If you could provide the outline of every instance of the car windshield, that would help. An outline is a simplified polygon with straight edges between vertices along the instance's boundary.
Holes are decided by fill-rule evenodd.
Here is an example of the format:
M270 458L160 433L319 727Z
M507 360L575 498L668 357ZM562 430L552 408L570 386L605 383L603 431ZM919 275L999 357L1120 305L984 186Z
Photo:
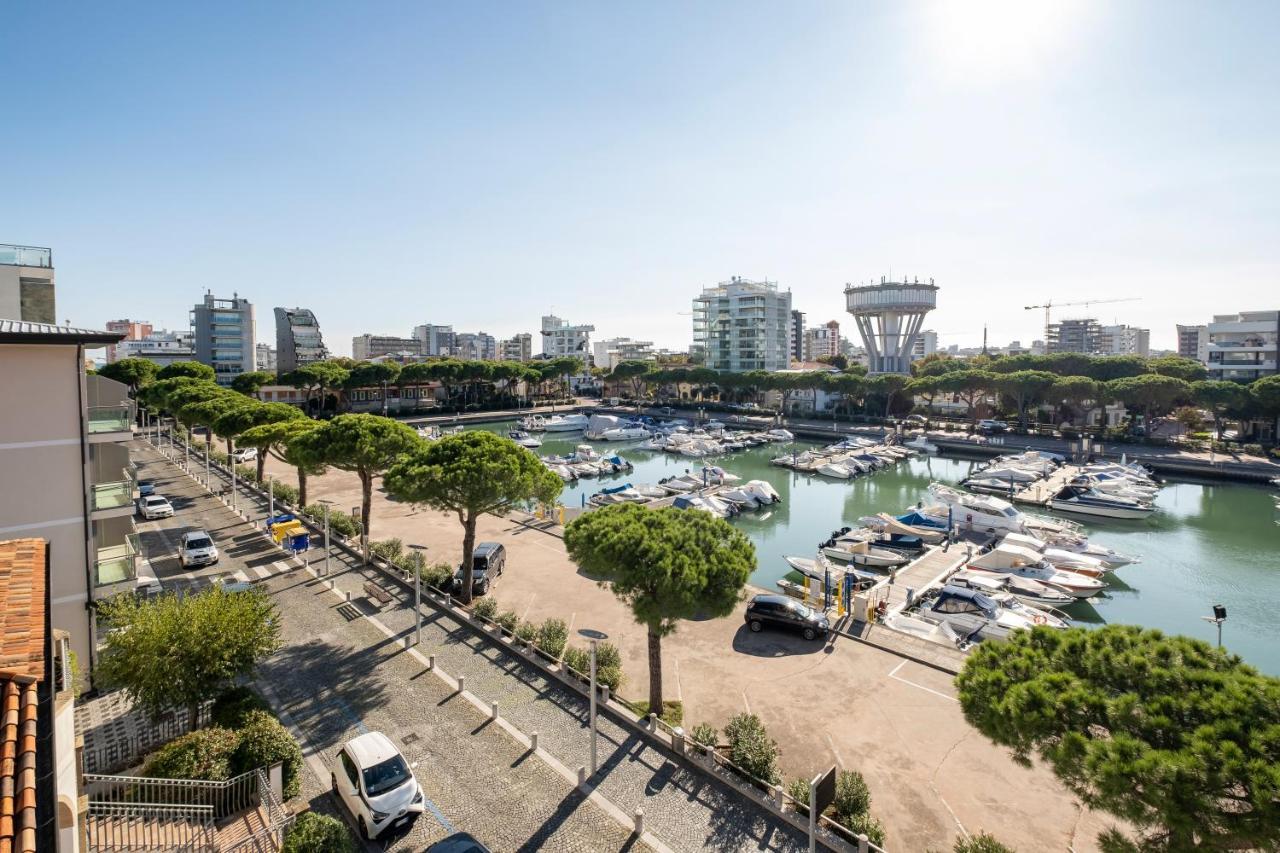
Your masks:
M166 501L163 497L157 496L151 496L153 497L148 497L147 502L148 505L157 506L166 503Z
M796 602L792 602L790 606L794 613L795 613L802 618L807 619L812 618L814 611L806 605Z
M188 549L202 549L211 547L212 543L208 537L193 537L187 541L187 545Z
M369 796L376 796L398 787L403 784L411 778L409 769L401 756L397 755L389 759L364 770L363 777L366 791Z

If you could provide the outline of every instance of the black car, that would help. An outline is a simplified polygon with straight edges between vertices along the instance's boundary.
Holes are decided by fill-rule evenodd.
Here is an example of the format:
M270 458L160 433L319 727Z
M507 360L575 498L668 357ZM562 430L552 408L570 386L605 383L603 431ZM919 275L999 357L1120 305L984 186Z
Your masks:
M745 614L745 621L752 632L759 632L765 627L779 628L800 632L807 641L823 637L829 633L830 623L826 616L796 600L783 595L763 594L754 597L748 605Z
M490 542L481 542L474 547L473 556L472 595L485 595L492 585L503 572L505 564L505 546L500 543ZM453 589L456 594L462 592L464 567L460 566L453 579Z
M426 853L491 853L490 849L467 832L457 832L433 844L427 848Z

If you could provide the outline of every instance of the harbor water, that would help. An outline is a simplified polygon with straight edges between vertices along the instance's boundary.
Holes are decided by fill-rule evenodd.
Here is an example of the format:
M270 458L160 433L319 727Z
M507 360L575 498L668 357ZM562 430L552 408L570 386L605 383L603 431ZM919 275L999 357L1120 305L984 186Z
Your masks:
M1108 589L1093 599L1072 606L1070 614L1081 626L1128 622L1216 642L1216 626L1203 620L1215 603L1227 606L1228 618L1223 627L1223 645L1263 671L1280 676L1280 533L1270 489L1240 484L1172 482L1163 486L1157 499L1158 513L1143 521L1071 519L1083 524L1091 539L1123 553L1141 556L1141 562L1110 573ZM617 453L635 465L632 473L582 480L565 486L560 502L574 507L602 488L657 483L660 479L690 472L696 475L704 463L716 464L746 480L761 479L770 482L782 498L780 505L736 516L731 522L747 533L757 548L758 566L750 582L771 591L788 570L784 556L814 557L818 543L843 526L857 526L858 518L882 512L897 514L927 497L929 482L959 483L980 463L950 458L918 456L877 472L842 482L771 465L769 459L822 444L804 441L767 445L707 460L637 449L638 442L586 441L580 433L543 434L539 455L564 455L586 442L602 453ZM476 426L505 436L515 423L503 422Z

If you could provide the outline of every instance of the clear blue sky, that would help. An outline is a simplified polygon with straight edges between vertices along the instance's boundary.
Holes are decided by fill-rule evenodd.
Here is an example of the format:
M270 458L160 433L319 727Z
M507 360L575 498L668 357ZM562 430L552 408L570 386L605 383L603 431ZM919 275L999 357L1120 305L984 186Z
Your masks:
M629 335L683 348L690 339L689 301L701 286L735 275L779 280L813 322L844 318L842 284L900 272L938 280L940 307L928 323L946 343L975 344L988 322L993 343L1039 338L1042 314L1022 307L1048 299L1142 297L1096 309L1101 318L1151 327L1153 346L1172 346L1175 322L1203 322L1214 312L1280 308L1280 8L1275 2L973 3L247 3L19 4L6 7L0 65L6 100L0 123L0 241L54 247L60 317L91 326L122 316L180 327L205 288L248 296L259 308L259 340L274 340L272 306L311 306L336 352L347 353L354 333L407 334L414 323L435 322L502 335L536 330L542 312L597 325L597 336Z

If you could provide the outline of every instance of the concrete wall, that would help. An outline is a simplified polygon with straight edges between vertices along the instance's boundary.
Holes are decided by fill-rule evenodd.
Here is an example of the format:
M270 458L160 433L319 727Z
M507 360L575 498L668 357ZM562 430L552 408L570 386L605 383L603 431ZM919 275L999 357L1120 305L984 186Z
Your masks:
M0 318L46 323L56 323L54 275L52 268L28 267L9 265L0 265Z

